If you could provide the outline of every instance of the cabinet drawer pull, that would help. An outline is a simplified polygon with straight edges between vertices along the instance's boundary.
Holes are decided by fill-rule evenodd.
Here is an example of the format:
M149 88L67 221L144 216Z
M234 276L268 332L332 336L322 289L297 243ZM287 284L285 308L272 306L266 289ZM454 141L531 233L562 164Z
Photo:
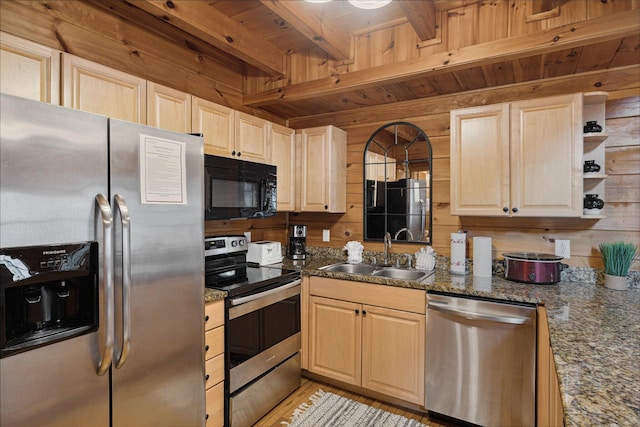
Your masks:
M205 352L209 350L209 345L206 345L205 348Z
M210 375L208 374L205 375L205 380L208 381L210 377Z
M208 321L209 321L209 317L207 314L205 317L205 322Z

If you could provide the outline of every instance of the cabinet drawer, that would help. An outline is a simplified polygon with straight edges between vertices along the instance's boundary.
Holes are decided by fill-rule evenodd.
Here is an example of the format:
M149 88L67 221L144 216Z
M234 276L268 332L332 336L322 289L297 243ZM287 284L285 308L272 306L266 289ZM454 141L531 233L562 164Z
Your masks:
M205 373L206 387L207 389L220 382L224 380L224 354L220 354L206 361L205 366Z
M208 359L224 352L224 326L220 326L216 328L205 332L205 360L209 360Z
M206 391L206 427L222 427L224 423L224 383L221 382Z
M212 302L205 305L205 331L215 328L224 324L224 300Z

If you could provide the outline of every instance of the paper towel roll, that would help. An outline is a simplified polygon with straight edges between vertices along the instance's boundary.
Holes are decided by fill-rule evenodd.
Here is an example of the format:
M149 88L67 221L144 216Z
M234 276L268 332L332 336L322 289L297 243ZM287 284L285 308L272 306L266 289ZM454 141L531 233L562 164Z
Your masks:
M451 233L451 272L457 274L465 274L466 270L466 233Z
M473 275L477 277L492 277L492 239L489 237L473 237Z

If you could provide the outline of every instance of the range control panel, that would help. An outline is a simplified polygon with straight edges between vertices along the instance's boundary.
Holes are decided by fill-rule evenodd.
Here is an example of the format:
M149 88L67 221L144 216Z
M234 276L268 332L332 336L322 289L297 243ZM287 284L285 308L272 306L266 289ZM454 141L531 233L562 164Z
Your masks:
M246 252L248 247L245 235L236 235L232 236L225 236L205 237L205 256L209 256L225 254L237 252Z

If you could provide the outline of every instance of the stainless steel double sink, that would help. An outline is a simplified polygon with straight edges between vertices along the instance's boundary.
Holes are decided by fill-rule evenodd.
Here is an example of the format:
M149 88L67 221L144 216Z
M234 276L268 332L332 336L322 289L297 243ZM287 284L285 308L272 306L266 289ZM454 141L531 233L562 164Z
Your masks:
M321 270L363 276L383 277L401 280L422 281L431 275L434 271L425 271L412 269L366 264L337 263L318 268Z

